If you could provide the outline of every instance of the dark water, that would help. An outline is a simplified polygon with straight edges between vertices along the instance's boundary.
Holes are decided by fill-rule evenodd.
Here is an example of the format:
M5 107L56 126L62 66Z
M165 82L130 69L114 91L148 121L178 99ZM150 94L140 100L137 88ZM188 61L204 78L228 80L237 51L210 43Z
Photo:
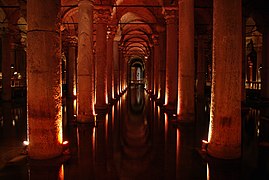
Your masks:
M242 159L229 161L220 160L201 155L201 141L207 138L209 115L209 108L205 105L204 100L197 99L197 116L194 123L186 124L178 124L171 115L166 114L150 97L140 86L133 86L110 109L108 113L103 115L97 115L95 124L77 124L73 114L73 100L64 100L63 110L64 114L64 139L69 141L69 148L72 155L66 155L56 159L43 161L35 161L24 158L20 159L14 163L10 163L0 169L0 179L64 179L68 180L93 179L172 179L195 179L199 180L210 179L216 180L223 179L269 179L268 173L269 169L269 148L267 144L269 131L266 107L254 108L247 108L242 114L243 119L242 135L243 139L242 148ZM22 146L22 141L26 139L27 126L26 121L26 108L25 103L12 103L10 104L2 104L0 118L0 156L2 160L21 150Z

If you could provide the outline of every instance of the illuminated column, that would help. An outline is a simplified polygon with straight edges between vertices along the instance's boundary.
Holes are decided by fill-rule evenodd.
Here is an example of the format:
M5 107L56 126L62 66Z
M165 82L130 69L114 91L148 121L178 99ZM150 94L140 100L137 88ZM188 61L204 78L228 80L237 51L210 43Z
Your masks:
M108 102L107 85L107 27L108 19L110 16L110 9L106 8L101 8L97 7L96 12L97 12L96 27L96 79L96 103L95 108L99 110L105 110L107 107Z
M178 46L179 50L178 69L178 96L177 115L180 120L184 120L190 121L194 120L194 90L195 82L194 84L195 76L194 78L195 73L194 54L194 0L180 0L179 3L179 33L178 40L179 38Z
M211 103L210 120L208 153L212 156L219 158L228 159L239 158L241 155L241 88L242 54L242 6L241 1L227 0L228 1L219 0L215 0L213 4L213 59L212 78Z
M151 90L151 73L150 75L151 71L151 66L150 61L148 57L145 57L144 61L145 63L145 74L146 84L146 88L147 90Z
M262 77L261 94L265 101L269 101L269 68L269 35L269 30L268 28L264 30L263 37L263 52L262 69Z
M45 1L39 1L29 0L27 3L27 18L28 22L27 43L28 41L27 50L27 76L28 80L27 89L27 94L28 130L29 130L28 134L30 143L29 146L29 156L33 159L46 159L55 157L61 155L62 151L62 113L61 109L62 105L61 94L61 58L59 26L59 21L60 1L51 0Z
M114 67L113 50L113 39L115 35L115 27L114 29L111 25L109 28L109 30L107 36L107 84L108 98L108 102L111 102L114 98Z
M68 53L67 70L67 83L68 87L67 93L68 91L68 97L70 98L74 98L72 97L76 96L76 51L77 43L75 37L70 39Z
M198 52L197 69L197 87L196 85L197 92L197 96L198 100L204 101L205 95L205 89L206 81L205 77L206 67L206 56L205 52L206 46L205 47L206 39L205 35L198 35Z
M93 122L94 118L94 77L94 70L93 47L93 2L90 0L80 0L78 6L79 11L78 16L78 46L77 83L77 105L78 103L77 111L78 115L77 116L77 120L82 123Z
M160 53L161 57L160 66L160 73L159 71L160 77L159 76L160 80L160 86L159 90L160 94L160 98L159 96L158 98L160 102L160 104L164 104L165 102L165 90L166 84L165 86L166 82L165 84L166 79L165 74L166 76L166 64L165 66L166 62L165 57L166 57L165 44L165 32L161 32L159 35L160 47Z
M114 69L114 96L116 99L119 95L120 90L119 87L120 81L118 80L120 80L119 76L120 78L119 71L119 41L120 37L116 35L114 39L113 46L113 53Z
M166 82L165 97L165 101L166 109L169 110L176 110L177 100L177 46L177 23L176 12L176 8L167 8L165 9L166 29Z
M160 82L159 80L160 80L159 76L160 70L159 72L160 66L160 56L161 58L160 50L159 39L158 35L154 35L153 37L154 49L154 59L153 57L154 63L154 73L153 77L154 83L154 93L153 93L157 98L158 96Z
M2 100L5 101L10 101L11 99L11 46L10 42L11 42L10 38L11 34L6 32L2 35Z
M122 94L124 87L124 61L125 63L124 55L124 51L123 47L120 47L120 49L119 56L120 54L119 61L119 66L120 82L120 91Z

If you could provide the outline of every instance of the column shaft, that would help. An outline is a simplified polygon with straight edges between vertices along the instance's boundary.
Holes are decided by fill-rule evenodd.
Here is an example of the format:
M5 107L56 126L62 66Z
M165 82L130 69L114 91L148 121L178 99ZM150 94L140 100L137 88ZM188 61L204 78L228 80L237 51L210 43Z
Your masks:
M107 108L108 99L107 88L107 24L110 11L107 9L97 9L97 13L98 19L97 17L96 34L96 85L96 103L95 108L99 110L103 110Z
M113 37L110 33L108 36L107 45L107 84L108 98L108 102L111 102L114 97L114 93L113 95L114 89L114 68L113 51Z
M78 107L77 105L78 113L77 120L84 123L87 122L92 122L94 118L93 117L95 112L94 111L94 70L93 47L93 2L90 0L80 0L78 6L79 10L78 35L78 53L77 76L77 101Z
M159 72L160 76L159 78L160 80L160 86L159 90L160 94L160 97L158 97L160 101L160 104L164 104L165 102L165 92L166 82L165 84L166 80L166 57L165 59L166 55L165 46L166 46L165 39L165 33L163 32L161 33L160 34L160 39L159 37L160 43L160 52L162 61L161 59L160 64L160 74Z
M197 87L196 85L197 96L198 100L204 101L205 95L206 75L205 77L206 69L206 58L205 49L206 37L203 35L199 35L198 38L198 52L197 69Z
M166 85L165 104L167 109L172 111L176 110L177 100L177 65L176 67L177 61L177 29L176 14L176 10L174 9L168 9L165 11L166 25L166 76Z
M114 96L116 99L119 95L119 78L120 80L119 75L119 48L118 43L119 43L118 41L114 41L113 44L113 55L114 59L113 57L114 65Z
M179 2L179 45L178 80L178 100L177 113L180 119L185 120L190 120L190 121L194 120L194 88L195 84L194 82L195 78L194 77L195 73L194 54L194 0L183 0Z
M70 44L68 51L67 71L67 83L68 87L67 93L68 91L68 96L69 98L73 98L76 94L76 46L72 44Z
M213 56L211 101L210 118L209 137L208 153L213 156L219 158L228 159L239 158L241 155L241 97L242 53L242 5L241 1L227 0L228 1L219 0L215 0L213 4Z
M43 159L52 158L61 155L62 151L62 117L61 82L61 56L58 21L59 19L58 15L60 8L60 1L51 0L45 1L38 1L30 0L27 2L27 6L28 14L27 12L28 26L27 39L28 43L27 50L27 76L28 80L27 93L28 130L29 130L28 134L30 143L29 146L29 157L35 159Z
M153 38L154 44L154 77L153 75L154 83L154 94L157 98L159 95L159 91L160 79L159 75L160 71L160 56L161 58L160 52L160 48L158 36L155 36L154 40Z

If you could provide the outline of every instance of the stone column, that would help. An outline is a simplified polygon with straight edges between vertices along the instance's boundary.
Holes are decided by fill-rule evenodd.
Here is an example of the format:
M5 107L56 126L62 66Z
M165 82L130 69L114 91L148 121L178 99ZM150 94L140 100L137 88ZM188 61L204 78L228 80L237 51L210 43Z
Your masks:
M179 15L178 13L179 19L179 41L178 46L179 50L178 69L178 98L177 113L179 120L190 121L194 120L194 93L195 79L194 74L195 76L194 49L194 0L180 0L179 3Z
M107 85L107 33L107 27L108 19L110 16L110 9L106 8L96 7L97 16L96 23L96 69L96 99L96 103L95 108L99 110L105 110L107 107L108 102Z
M119 71L120 77L119 81L120 85L120 93L122 93L124 88L124 51L123 47L120 47L119 58Z
M159 36L160 46L160 53L161 57L160 66L160 73L159 71L160 77L159 76L160 80L160 90L159 88L160 93L160 97L158 97L160 104L164 104L165 102L165 91L166 83L165 85L166 80L166 76L165 78L166 72L166 60L165 56L166 58L165 43L165 32L161 32Z
M210 121L209 133L208 137L209 143L207 150L210 155L218 158L229 159L239 158L241 155L241 95L242 47L242 5L241 1L227 0L228 1L219 0L215 0L213 4L213 53L212 83L211 98Z
M6 32L2 35L2 100L5 101L10 101L11 99L11 42L10 38L11 34Z
M269 102L269 50L269 28L265 28L263 35L263 51L262 68L262 73L261 78L262 76L261 83L262 81L261 90L261 94L264 101Z
M78 114L77 118L78 122L86 123L87 122L92 122L94 119L94 100L95 102L94 93L94 70L93 47L93 0L80 0L78 4L79 13L78 16L78 53L77 76L77 102L78 106L77 108Z
M108 98L108 102L112 102L112 101L114 98L114 66L113 49L113 39L115 35L115 28L113 26L109 26L109 29L107 35L107 84Z
M27 93L28 130L29 142L29 157L35 159L46 159L55 157L61 155L62 151L62 113L61 108L62 108L61 85L61 60L59 20L60 2L56 0L41 1L29 0L27 3L27 10L28 28L27 39L28 43L27 50L27 76L28 80Z
M177 25L176 8L167 8L165 9L166 29L166 78L165 105L167 110L175 111L176 110L177 100L177 52Z
M153 35L154 51L154 77L153 75L154 83L154 94L157 98L159 94L160 82L160 75L159 77L160 69L160 56L161 58L160 49L159 39L158 35Z
M198 35L198 51L197 68L197 82L196 91L198 100L204 101L205 96L206 74L205 76L206 71L206 56L205 52L206 46L206 36L204 35Z
M116 99L119 95L119 91L120 91L119 87L120 81L119 82L120 77L119 72L119 36L117 36L114 38L113 47L113 53L114 69L114 96Z
M68 50L67 70L67 84L68 88L67 93L68 91L68 97L70 98L74 98L72 97L76 96L76 84L77 86L76 77L76 66L77 64L76 59L77 59L76 55L77 43L75 37L72 37L72 39L70 39Z
M147 90L151 90L151 73L150 75L151 71L151 67L149 58L148 57L144 59L145 65L145 80L146 88Z

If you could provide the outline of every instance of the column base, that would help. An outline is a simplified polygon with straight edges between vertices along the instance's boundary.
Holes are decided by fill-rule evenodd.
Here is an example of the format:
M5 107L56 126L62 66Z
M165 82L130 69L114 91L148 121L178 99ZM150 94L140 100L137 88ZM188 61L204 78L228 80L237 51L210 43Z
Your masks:
M104 105L95 105L95 110L96 114L102 114L106 113L108 109L108 105L106 104Z
M229 146L220 144L212 143L211 141L208 145L207 150L207 152L210 156L221 159L237 159L241 157L241 146L239 145L231 145Z
M164 105L163 107L164 111L170 114L172 114L176 113L176 105L167 104L169 105Z
M186 114L181 114L177 115L177 121L180 123L193 123L195 119L195 114L193 113L184 113Z
M80 123L93 123L94 121L94 117L95 119L94 115L86 115L78 114L77 117L77 122Z

